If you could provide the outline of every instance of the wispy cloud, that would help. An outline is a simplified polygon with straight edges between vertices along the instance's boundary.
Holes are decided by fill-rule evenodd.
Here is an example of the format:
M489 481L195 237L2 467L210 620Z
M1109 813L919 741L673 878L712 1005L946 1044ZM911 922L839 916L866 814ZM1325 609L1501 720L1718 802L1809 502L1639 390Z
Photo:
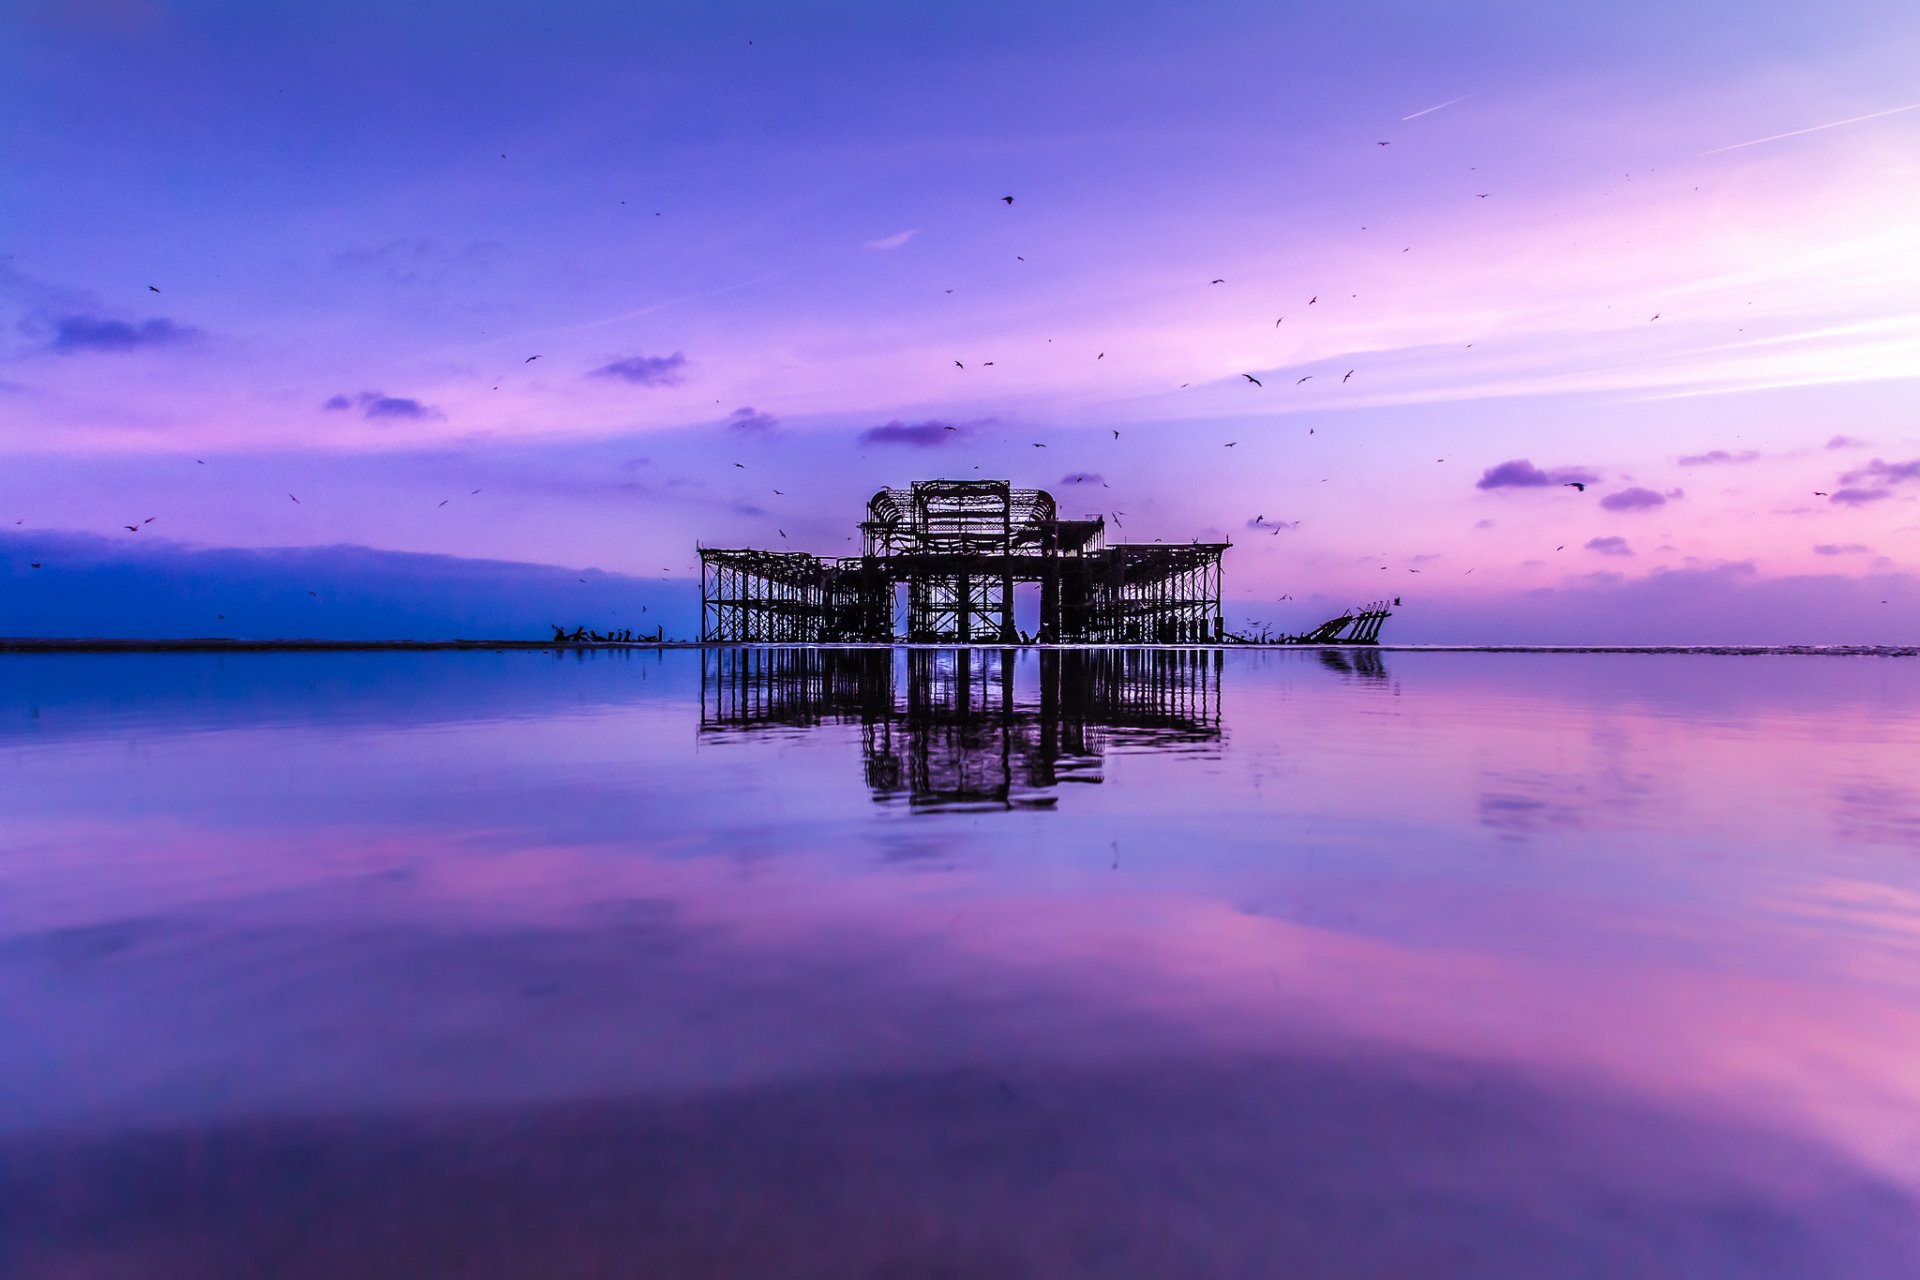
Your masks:
M894 444L925 448L943 446L958 440L968 434L969 424L944 422L935 418L916 423L908 423L896 420L862 431L856 439L859 444Z
M376 391L367 391L351 397L338 393L323 402L322 408L329 411L345 411L357 407L367 419L388 418L392 419L435 420L444 416L440 411L413 398L392 396Z
M685 380L682 372L687 362L682 352L676 352L669 356L633 356L613 361L593 370L589 376L617 378L637 385L652 386L677 386Z
M1093 483L1106 484L1104 474L1081 471L1071 473L1063 477L1058 483L1064 486L1069 485L1088 484Z
M202 336L199 330L162 317L156 317L137 323L82 314L65 316L53 321L53 334L48 344L49 349L62 354L85 352L128 352L144 348L185 345L195 342Z
M1840 478L1843 484L1856 485L1866 482L1872 482L1882 486L1889 486L1920 478L1920 458L1900 463L1890 463L1876 457L1865 466L1844 473Z
M1835 491L1828 497L1831 504L1856 507L1887 499L1892 496L1890 490L1883 488L1860 488L1854 487Z
M1863 544L1852 543L1848 544L1817 544L1812 548L1816 554L1823 556L1835 556L1851 554L1871 554L1872 548Z
M1476 488L1484 490L1513 487L1526 488L1578 483L1585 484L1597 483L1598 476L1584 467L1566 467L1543 470L1526 459L1514 459L1486 469L1476 484Z
M778 423L778 419L770 414L758 412L750 406L744 406L735 410L726 420L726 426L733 430L749 433L763 434L773 431Z
M875 250L889 250L898 248L904 245L917 234L918 228L901 231L886 237L866 242L864 247Z
M1705 453L1681 456L1678 460L1680 466L1694 466L1747 463L1758 459L1762 455L1756 450L1747 450L1736 454L1723 450L1716 449Z
M1619 512L1653 510L1667 505L1667 497L1655 491L1642 487L1635 486L1607 495L1601 499L1599 504L1603 509Z
M1831 437L1823 447L1829 450L1863 447L1868 446L1871 442L1842 434L1838 434Z
M1587 549L1603 555L1621 557L1634 555L1626 539L1619 536L1603 536L1590 539L1585 545Z

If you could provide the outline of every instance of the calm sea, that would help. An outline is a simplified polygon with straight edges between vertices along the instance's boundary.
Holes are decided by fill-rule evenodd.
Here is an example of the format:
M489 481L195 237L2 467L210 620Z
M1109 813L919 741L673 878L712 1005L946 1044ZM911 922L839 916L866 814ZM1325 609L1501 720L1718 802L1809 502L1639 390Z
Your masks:
M1864 657L1154 651L739 651L0 656L0 1272L9 1277L1245 1277L1517 1280L1920 1276L1920 660Z

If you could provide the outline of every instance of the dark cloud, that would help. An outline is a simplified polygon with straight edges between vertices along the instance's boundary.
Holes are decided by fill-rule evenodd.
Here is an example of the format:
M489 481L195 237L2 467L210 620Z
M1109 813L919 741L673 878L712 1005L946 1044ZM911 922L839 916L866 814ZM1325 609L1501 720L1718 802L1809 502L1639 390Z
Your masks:
M1829 450L1858 447L1864 447L1871 442L1844 435L1833 435L1824 447Z
M1758 459L1762 455L1756 450L1747 450L1736 454L1717 449L1702 454L1686 455L1677 459L1681 466L1692 466L1747 463Z
M1497 527L1496 522L1491 519L1483 518L1475 523L1473 527L1477 530L1485 530Z
M683 353L676 352L670 356L633 356L613 361L591 372L590 376L618 378L638 385L651 386L677 386L684 380L681 372L687 363Z
M1610 511L1638 511L1654 509L1665 505L1668 499L1660 493L1642 487L1631 487L1601 498L1599 506Z
M1900 463L1890 463L1876 457L1864 467L1847 472L1840 477L1842 483L1848 485L1858 485L1864 482L1873 482L1880 486L1889 486L1920 478L1920 458Z
M1058 483L1062 485L1069 485L1093 483L1105 484L1104 475L1100 473L1074 472L1063 477Z
M202 337L199 330L159 317L136 323L87 315L71 315L53 321L53 335L48 344L49 349L64 354L89 351L108 352L125 352L145 348L190 344Z
M329 411L342 411L358 407L366 418L396 418L418 420L431 420L443 417L440 411L413 398L389 396L377 391L367 391L350 398L343 394L336 394L323 402L322 408Z
M1836 505L1855 506L1862 506L1891 497L1891 491L1884 488L1843 488L1832 493L1829 497L1829 502Z
M941 446L959 440L968 434L969 424L951 423L931 419L920 423L907 423L896 420L862 431L855 440L862 444L898 444L924 448Z
M1615 556L1631 556L1633 553L1625 538L1617 536L1593 537L1585 544L1586 548L1602 555Z
M778 420L772 415L758 412L748 405L735 410L726 421L726 425L732 429L750 433L763 434L771 431L777 426Z
M1542 470L1525 458L1505 462L1485 470L1476 484L1477 489L1488 490L1509 487L1539 487L1572 483L1597 484L1598 476L1583 467L1569 467Z
M1872 548L1862 544L1855 543L1851 544L1818 544L1813 547L1815 553L1824 556L1836 556L1848 554L1871 554Z

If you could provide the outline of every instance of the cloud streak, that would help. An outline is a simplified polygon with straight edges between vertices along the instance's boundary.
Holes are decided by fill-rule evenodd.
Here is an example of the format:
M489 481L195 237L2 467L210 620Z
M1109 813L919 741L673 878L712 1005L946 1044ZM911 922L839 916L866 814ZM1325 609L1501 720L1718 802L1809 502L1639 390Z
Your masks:
M682 352L676 352L669 356L634 356L612 361L591 371L589 376L613 378L643 386L679 386L684 380L683 371L687 362Z
M903 445L919 448L941 447L954 442L968 434L970 425L944 422L935 418L916 423L908 423L896 420L862 431L856 438L859 444Z
M364 391L353 397L338 393L322 403L322 408L333 412L346 411L357 407L366 419L436 420L444 416L440 411L413 398L392 396L376 391Z
M1583 467L1565 467L1546 470L1537 467L1526 459L1514 459L1486 469L1476 484L1476 488L1483 490L1506 488L1529 488L1578 483L1583 484L1598 483L1597 475Z
M1653 490L1637 486L1628 488L1601 498L1599 505L1606 510L1620 512L1653 510L1667 505L1667 497Z
M139 324L78 313L53 321L54 332L48 344L49 349L61 354L88 352L123 353L145 348L185 345L195 342L202 336L199 330L162 317L149 318Z
M1729 145L1697 153L1700 157L1840 127L1902 113L1920 108L1920 102L1884 110Z

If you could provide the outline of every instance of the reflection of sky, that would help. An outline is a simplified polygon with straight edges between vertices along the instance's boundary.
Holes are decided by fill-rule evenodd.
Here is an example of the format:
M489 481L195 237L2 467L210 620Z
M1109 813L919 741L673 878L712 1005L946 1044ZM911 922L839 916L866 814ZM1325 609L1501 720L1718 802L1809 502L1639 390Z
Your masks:
M1585 1097L1568 1115L1644 1114L1611 1134L1599 1120L1568 1120L1569 1157L1657 1199L1665 1127L1707 1126L1673 1169L1810 1213L1849 1176L1920 1193L1920 892L1920 796L1907 777L1919 741L1920 667L1904 660L1386 654L1383 680L1342 675L1306 654L1227 655L1218 742L1175 752L1109 738L1097 785L1062 785L1054 808L930 813L872 803L858 718L802 731L699 733L698 653L633 660L510 655L8 659L0 750L8 801L0 826L1 1133L22 1134L616 1097L641 1105L860 1079L1101 1077L1117 1088L1163 1060L1229 1075L1213 1119L1260 1112L1237 1063L1375 1063L1354 1072L1487 1072L1532 1099ZM1341 1136L1349 1169L1393 1170L1431 1116ZM1527 1177L1485 1155L1461 1158L1467 1180ZM1037 661L1019 656L1015 683L1030 702Z
M1206 22L1165 7L976 5L927 19L884 4L646 9L583 3L533 22L501 5L473 4L452 24L365 4L263 9L95 0L22 6L0 44L0 145L11 158L0 208L0 526L33 539L21 558L76 560L61 531L219 548L361 546L685 577L693 543L846 549L859 504L879 485L975 470L1060 489L1066 509L1119 511L1132 538L1240 537L1229 589L1248 618L1297 628L1392 581L1442 633L1509 638L1528 591L1553 588L1578 601L1660 578L1752 615L1749 639L1786 641L1811 612L1844 617L1852 638L1877 627L1884 599L1911 623L1919 445L1911 418L1920 237L1903 211L1920 203L1915 110L1748 146L1738 144L1911 105L1916 17L1910 4L1585 6L1243 5ZM1513 460L1592 473L1592 490L1475 487L1484 469ZM864 436L891 422L961 427L921 448Z

